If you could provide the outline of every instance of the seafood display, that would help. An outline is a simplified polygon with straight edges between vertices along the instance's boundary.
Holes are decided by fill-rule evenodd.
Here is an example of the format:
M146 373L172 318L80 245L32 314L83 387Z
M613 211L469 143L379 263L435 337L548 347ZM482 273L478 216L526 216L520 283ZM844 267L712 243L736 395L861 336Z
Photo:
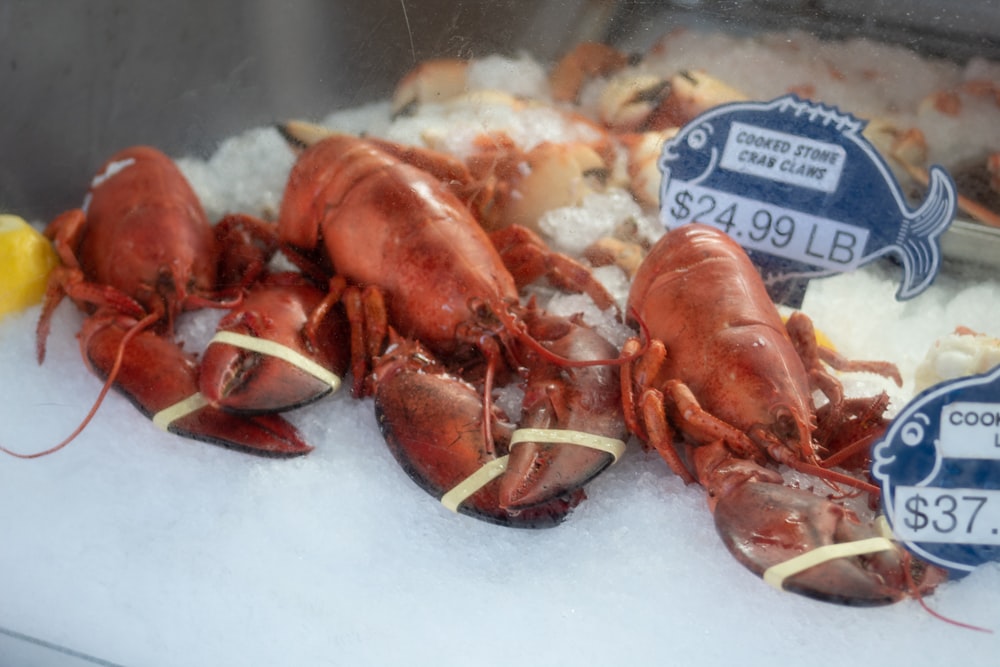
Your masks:
M585 488L626 453L626 443L656 451L680 480L704 487L721 541L744 567L785 591L844 605L871 606L931 594L947 577L885 538L874 551L834 557L776 575L783 564L828 546L883 538L867 455L903 399L904 378L891 358L852 362L834 351L803 312L792 312L784 322L744 250L704 220L665 234L658 220L660 151L688 121L722 103L760 98L763 92L721 75L677 66L672 55L687 36L669 35L640 60L601 44L583 44L547 70L527 59L440 60L422 63L400 81L392 102L312 123L290 121L269 131L290 165L272 185L280 206L214 207L209 212L181 171L198 169L143 146L121 151L97 171L82 209L64 213L46 227L62 264L51 273L37 328L38 358L43 359L52 317L65 296L86 314L79 337L85 363L106 383L92 411L67 441L25 457L52 453L84 428L111 387L117 389L158 425L180 435L266 456L300 456L314 449L282 413L322 400L349 382L353 400L368 400L386 446L410 479L450 510L495 524L532 528L557 526L585 499ZM892 164L909 198L918 202L943 177L934 162L944 150L926 124L926 113L954 117L990 98L1000 115L997 86L973 79L923 96L912 115L885 108L863 108L868 138ZM181 313L202 309L225 311L214 337L201 350L187 351L175 341ZM961 211L987 225L1000 225L994 196L962 185ZM998 151L989 141L967 177L996 187ZM477 83L490 66L521 73L507 89ZM782 91L831 103L815 85L792 81ZM971 159L964 148L947 168L957 170Z

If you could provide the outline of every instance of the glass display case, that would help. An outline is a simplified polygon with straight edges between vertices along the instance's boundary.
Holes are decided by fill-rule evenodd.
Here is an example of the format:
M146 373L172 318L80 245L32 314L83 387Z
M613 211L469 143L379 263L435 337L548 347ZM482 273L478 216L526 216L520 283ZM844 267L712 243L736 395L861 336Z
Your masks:
M24 454L44 452L86 425L59 451L27 461L0 454L0 503L5 535L0 570L0 664L374 664L629 663L762 664L799 657L830 665L847 652L890 663L992 665L1000 645L995 628L1000 565L990 561L966 574L886 562L899 540L875 527L883 506L866 457L910 402L940 381L992 370L1000 359L1000 7L993 3L802 0L549 1L375 0L366 3L290 1L56 4L11 0L0 7L0 89L5 92L0 138L0 214L16 214L57 240L66 299L0 316L0 448ZM662 320L676 321L682 341L700 342L740 275L687 286L684 297L640 311L634 285L656 282L642 264L657 254L677 192L665 186L669 147L695 146L689 123L727 104L768 102L789 96L808 111L860 128L880 157L852 204L862 211L877 183L907 216L921 210L941 166L953 191L927 291L897 299L909 261L891 253L845 274L813 279L793 306L766 304L801 371L807 450L759 444L760 422L720 430L682 420L683 395L652 370L683 356L677 342L654 367L649 344ZM145 396L170 384L165 378L98 400L111 365L93 340L127 321L151 318L149 353L138 330L111 346L129 363L198 378L224 311L241 308L264 268L236 252L228 281L200 287L194 273L172 286L159 320L142 289L124 299L90 274L106 262L108 275L162 239L115 245L115 261L83 250L97 192L142 156L118 152L140 144L161 150L211 224L239 214L228 243L266 252L268 273L301 273L331 311L342 293L374 284L386 293L388 325L400 333L363 363L343 367L336 392L281 413L304 447L275 457L249 455L240 436L169 433L178 418ZM562 489L538 505L476 512L469 501L434 485L468 436L497 444L511 470L517 423L537 418L523 406L547 400L545 414L608 411L609 435L572 436L607 457L584 489ZM431 299L469 265L485 262L449 231L415 261L410 231L433 216L389 186L345 186L360 203L350 211L301 193L330 174L299 167L332 133L341 138L341 154L384 161L362 177L384 171L463 210L497 258L497 296L463 282L453 302ZM786 550L816 551L822 542L879 541L883 552L851 556L842 591L785 585L796 576L749 564L750 545L784 540ZM727 447L788 495L721 514L701 445ZM420 377L450 374L448 396L419 403L425 389L401 389L389 400L376 392L396 372L395 355L420 337ZM765 391L708 352L678 384L710 385L741 406ZM596 331L609 376L588 376L563 357L582 353L558 341ZM476 319L452 327L455 345L414 333L466 306ZM898 384L885 364L833 373L837 354L815 351L814 341L846 358L887 362L899 369ZM283 229L298 205L314 212L320 232ZM402 453L410 419L432 447ZM350 236L359 245L340 259L322 244ZM819 537L787 538L776 523L814 528ZM479 406L454 433L448 430L467 399ZM834 450L852 445L863 461L841 456L820 471ZM346 296L344 331L363 320ZM814 140L824 159L835 160L834 139ZM62 213L83 206L78 236ZM677 449L656 435L658 408ZM314 320L295 335L317 348ZM188 238L171 246L204 262ZM160 267L153 283L168 284L176 270ZM815 324L815 335L800 334L802 312ZM36 342L47 334L47 358L38 364ZM422 301L404 314L402 292ZM383 226L402 238L380 246ZM741 348L769 347L763 336Z

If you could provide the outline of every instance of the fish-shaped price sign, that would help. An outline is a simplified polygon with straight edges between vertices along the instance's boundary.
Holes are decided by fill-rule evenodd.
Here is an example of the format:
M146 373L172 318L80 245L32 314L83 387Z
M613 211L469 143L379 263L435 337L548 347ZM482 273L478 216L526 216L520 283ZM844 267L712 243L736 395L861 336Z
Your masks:
M939 238L954 218L957 199L954 183L942 168L931 167L927 197L915 208L911 208L887 163L862 134L866 122L832 107L805 101L790 95L766 103L742 102L719 106L694 119L665 144L659 164L663 176L660 194L661 221L669 229L695 221L720 227L744 247L761 272L774 298L798 307L807 279L849 271L891 254L900 262L903 274L897 298L901 300L917 296L932 283L940 264Z
M906 406L894 420L883 440L873 447L872 475L881 484L883 510L893 532L909 549L925 560L949 569L956 576L964 575L982 563L1000 559L1000 366L988 373L943 383L924 391Z

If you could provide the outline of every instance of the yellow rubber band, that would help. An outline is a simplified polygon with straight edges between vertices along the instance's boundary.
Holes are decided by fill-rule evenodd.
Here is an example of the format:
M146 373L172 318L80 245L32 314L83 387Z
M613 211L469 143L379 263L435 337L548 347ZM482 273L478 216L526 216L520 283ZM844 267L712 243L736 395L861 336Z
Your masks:
M335 393L341 385L341 378L337 375L311 359L292 349L279 343L267 339L226 331L218 331L208 344L217 342L231 345L281 359L289 363L329 385Z
M515 430L509 444L510 449L520 442L539 442L572 444L610 453L616 462L624 451L626 445L623 441L611 438L577 431L561 429L539 429L528 428ZM471 496L506 471L509 457L508 455L488 462L449 491L443 495L440 502L449 510L457 512L459 506Z
M190 414L208 405L208 402L200 392L198 392L160 411L153 415L152 420L155 425L165 431L173 422Z
M515 430L510 441L510 448L521 442L536 442L572 444L602 451L611 454L616 462L625 451L625 443L621 440L579 431L560 429L546 429L527 428Z
M783 583L788 578L816 566L835 559L849 557L894 549L896 544L890 539L891 532L884 517L880 516L876 522L882 535L856 541L822 546L810 551L768 568L763 574L764 581L779 590L783 590Z
M509 456L504 456L488 462L449 491L443 495L440 501L445 507L453 512L457 512L460 505L471 496L506 471Z

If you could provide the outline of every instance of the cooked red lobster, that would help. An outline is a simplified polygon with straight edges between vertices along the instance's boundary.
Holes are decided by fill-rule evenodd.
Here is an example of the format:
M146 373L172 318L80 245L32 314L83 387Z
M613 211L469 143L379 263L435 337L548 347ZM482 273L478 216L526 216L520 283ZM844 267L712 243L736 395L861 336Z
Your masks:
M832 496L835 488L853 488L878 493L866 480L824 467L823 442L845 445L842 431L866 443L884 430L884 397L846 401L839 382L820 364L820 358L836 363L842 360L817 348L809 320L803 315L793 316L785 327L758 274L742 249L721 231L694 223L667 233L652 249L636 275L629 297L629 312L645 327L650 339L649 352L621 373L629 429L663 456L674 472L688 482L698 482L707 490L717 529L728 549L750 570L774 582L775 566L828 545L879 537L874 520L863 520L842 502L787 485L776 467L781 465L819 477ZM911 593L929 592L942 579L939 570L923 567L886 539L874 553L818 561L781 575L776 582L787 590L820 599L853 605L889 604ZM864 362L837 363L846 370L868 370L899 378L888 364ZM829 400L818 423L812 394L818 389ZM639 349L638 340L631 340L622 352Z
M88 314L79 337L84 360L106 383L87 418L63 443L43 452L23 456L41 456L66 445L85 427L112 385L124 394L159 425L177 434L255 453L279 456L301 455L312 449L289 423L275 415L238 416L224 412L198 391L199 367L193 355L183 352L174 341L175 323L180 312L207 306L225 308L239 304L239 284L220 291L217 278L220 256L227 251L237 253L227 261L240 263L239 252L254 258L258 251L230 245L240 223L226 223L213 230L191 188L172 160L151 147L132 147L113 156L94 177L83 208L62 213L48 227L45 234L53 240L62 264L52 272L37 330L38 358L43 361L52 313L66 295Z
M329 135L300 154L289 178L278 219L282 247L308 274L320 279L333 274L347 282L342 296L352 327L352 370L357 395L375 393L382 431L405 467L423 487L442 497L458 476L474 474L486 461L505 457L507 433L493 407L493 386L523 375L532 404L524 407L549 429L588 428L594 441L620 440L626 433L621 419L615 368L589 375L575 367L604 364L616 357L616 350L579 323L543 316L520 304L518 286L545 275L558 286L588 293L602 309L615 302L582 265L548 250L536 235L520 227L509 227L490 237L446 183L402 159L367 141L347 135ZM614 460L613 454L603 449L562 442L550 444L531 439L512 449L507 472L483 509L478 501L462 505L464 511L488 520L515 525L540 525L558 522L569 508L565 499ZM564 371L585 384L577 387L559 375ZM537 519L540 506L551 520ZM372 374L371 362L382 359Z

